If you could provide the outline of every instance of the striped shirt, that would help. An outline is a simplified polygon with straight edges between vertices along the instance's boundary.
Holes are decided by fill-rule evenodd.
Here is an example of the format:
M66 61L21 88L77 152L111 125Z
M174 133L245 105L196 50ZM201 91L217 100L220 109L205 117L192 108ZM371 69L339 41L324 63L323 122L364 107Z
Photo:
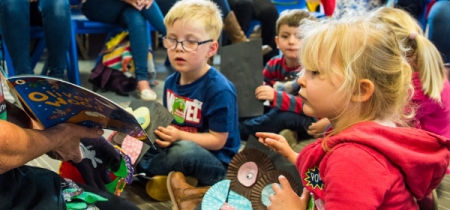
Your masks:
M290 81L295 79L296 78L297 70L299 70L300 66L292 67L287 67L285 63L285 57L282 55L278 55L269 60L263 72L264 78L264 84L267 85L273 86L273 84L277 81Z
M263 72L264 76L264 84L272 86L277 82L281 82L290 81L294 80L294 82L290 82L283 84L292 86L291 92L286 92L284 87L281 84L279 90L274 90L274 100L270 104L270 108L277 108L282 111L289 111L297 113L302 113L302 101L300 97L298 97L298 92L300 88L296 83L295 79L301 66L293 67L287 67L285 63L285 58L283 55L279 55L272 58L267 64Z

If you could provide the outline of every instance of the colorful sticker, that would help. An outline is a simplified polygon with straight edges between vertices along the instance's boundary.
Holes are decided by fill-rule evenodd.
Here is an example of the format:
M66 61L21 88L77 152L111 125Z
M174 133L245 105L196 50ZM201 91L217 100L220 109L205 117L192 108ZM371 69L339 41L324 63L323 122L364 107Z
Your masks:
M313 190L314 189L318 187L321 191L323 188L323 186L324 184L320 176L319 169L316 165L313 169L308 169L308 170L305 174L306 176L307 177L303 180L307 182L306 186L311 186Z
M175 120L179 123L184 123L185 119L184 118L184 113L186 104L184 99L182 98L178 98L174 101L173 106L173 113Z

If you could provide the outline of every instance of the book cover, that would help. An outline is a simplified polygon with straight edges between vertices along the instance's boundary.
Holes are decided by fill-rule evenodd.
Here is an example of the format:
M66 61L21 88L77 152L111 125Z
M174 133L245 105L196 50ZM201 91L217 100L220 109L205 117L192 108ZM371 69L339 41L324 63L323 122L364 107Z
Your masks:
M44 76L29 75L25 76L19 76L6 78L11 94L21 103L22 107L30 116L40 123L46 128L51 127L59 123L72 123L83 126L114 130L129 135L146 143L156 150L154 143L155 139L149 140L148 136L134 116L115 103L104 97L84 88L65 81L60 80Z

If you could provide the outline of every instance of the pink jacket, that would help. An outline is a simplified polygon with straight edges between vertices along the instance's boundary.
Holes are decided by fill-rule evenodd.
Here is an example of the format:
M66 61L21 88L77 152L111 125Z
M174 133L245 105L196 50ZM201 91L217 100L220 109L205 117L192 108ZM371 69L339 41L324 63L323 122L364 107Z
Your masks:
M422 90L422 86L418 72L414 72L412 76L412 82L414 86L414 95L412 99L413 102L418 105L415 118L417 120L416 125L417 128L421 129L441 135L447 138L450 138L450 87L449 80L445 79L443 91L441 93L441 104L440 104L428 96L424 94Z

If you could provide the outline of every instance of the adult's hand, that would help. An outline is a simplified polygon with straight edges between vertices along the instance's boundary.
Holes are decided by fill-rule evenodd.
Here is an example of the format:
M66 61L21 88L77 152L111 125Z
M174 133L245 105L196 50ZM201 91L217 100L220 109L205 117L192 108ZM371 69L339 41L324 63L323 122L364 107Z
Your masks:
M147 5L143 3L143 0L122 0L131 5L140 11L141 11L144 6L145 6Z
M154 0L144 0L145 9L149 9L151 6Z
M43 131L46 136L55 141L55 146L53 150L47 153L50 157L63 161L67 161L71 160L76 163L82 162L82 156L80 148L80 138L96 138L100 137L103 133L102 129L89 128L73 124L67 123L62 123L50 128L48 128Z

